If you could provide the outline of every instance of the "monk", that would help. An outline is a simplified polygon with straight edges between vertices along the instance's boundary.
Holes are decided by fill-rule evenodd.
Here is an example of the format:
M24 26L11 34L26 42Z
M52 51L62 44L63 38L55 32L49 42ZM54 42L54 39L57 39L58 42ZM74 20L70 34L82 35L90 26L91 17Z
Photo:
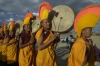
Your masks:
M10 24L9 31L9 37L8 35L6 43L7 47L7 66L17 66L17 47L15 35L15 32L13 28L14 27L13 23L14 24L13 20Z
M7 48L6 44L8 33L9 32L7 28L7 25L4 25L4 30L3 28L4 36L4 37L2 45L2 66L6 66L7 64Z
M91 27L88 27L84 28L81 32L81 37L77 39L73 45L73 46L69 55L68 60L68 66L96 66L94 64L95 58L94 53L93 42L89 39L86 38L90 38L92 34L92 28Z
M43 19L45 20L42 20L41 24L42 26L38 32L36 34L36 38L38 46L38 51L36 59L36 65L39 66L57 66L56 58L54 50L55 47L54 46L55 43L54 42L57 37L59 37L59 35L55 33L54 35L50 29L49 31L50 25L50 23L48 19Z
M54 48L55 50L55 43L56 45L55 41L58 37L59 39L59 34L56 33L52 34L54 33L50 30L51 26L51 23L49 19L49 13L52 9L51 5L47 2L42 2L44 3L41 3L38 10L39 10L38 13L39 11L39 16L41 27L36 34L36 39L38 46L38 51L36 59L36 66L57 66L57 63Z
M20 51L19 52L19 66L34 66L34 56L33 53L34 55L33 49L33 45L34 39L32 33L30 31L30 26L29 21L30 23L30 18L25 18L24 22L23 31L20 35L19 44ZM28 23L26 23L27 21L27 19L29 19Z

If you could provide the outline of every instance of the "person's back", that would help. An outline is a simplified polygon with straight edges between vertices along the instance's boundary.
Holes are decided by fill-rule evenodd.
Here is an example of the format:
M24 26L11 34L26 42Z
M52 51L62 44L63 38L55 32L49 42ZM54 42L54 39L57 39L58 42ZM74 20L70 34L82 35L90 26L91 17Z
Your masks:
M84 57L86 52L86 48L85 41L81 38L77 38L77 39L73 45L70 53L68 59L68 66L81 66L84 60ZM91 45L92 49L91 53L92 52L90 56L89 60L85 66L94 66L94 59L95 61L94 53L94 49L92 43Z

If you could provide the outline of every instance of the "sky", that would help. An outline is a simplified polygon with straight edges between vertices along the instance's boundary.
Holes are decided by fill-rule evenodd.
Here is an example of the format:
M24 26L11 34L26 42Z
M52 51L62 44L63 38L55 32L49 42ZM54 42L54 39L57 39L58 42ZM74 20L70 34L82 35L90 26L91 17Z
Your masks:
M4 22L10 23L8 22L13 19L15 21L19 19L23 19L25 15L28 11L28 10L32 12L34 15L38 15L38 14L37 11L38 13L38 8L40 4L40 3L45 1L50 3L52 6L53 7L57 6L58 5L65 5L71 7L76 13L77 14L80 10L89 5L96 4L96 5L100 5L100 0L0 0L0 25L3 25L3 21ZM100 20L97 25L93 30L93 31L98 32L100 32Z

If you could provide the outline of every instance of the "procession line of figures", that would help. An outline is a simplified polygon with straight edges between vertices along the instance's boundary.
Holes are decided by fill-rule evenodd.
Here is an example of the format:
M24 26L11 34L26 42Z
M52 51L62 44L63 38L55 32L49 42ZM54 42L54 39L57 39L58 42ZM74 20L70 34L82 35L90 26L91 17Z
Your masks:
M39 29L35 35L33 35L30 31L31 29L30 24L24 24L22 33L19 36L19 38L15 36L15 32L13 28L14 27L14 23L13 20L10 24L9 28L5 27L6 26L4 23L4 28L0 27L0 58L2 66L17 66L15 65L24 66L58 66L57 64L55 52L54 50L57 45L57 43L58 43L60 39L60 35L57 33L55 33L50 30L49 31L50 25L50 23L48 19L43 19L45 20L42 20L41 24L41 28ZM86 64L90 64L87 66L94 66L94 64L95 58L93 45L91 40L86 38L89 37L90 37L92 32L91 33L92 28L90 27L88 27L82 30L82 35L81 33L82 37L81 38L77 38L73 45L68 58L68 66L73 66L75 65L71 65L73 61L76 63L80 64L76 66L82 66L80 65L85 66ZM37 49L38 51L36 55L35 51L35 45L37 42L38 47ZM87 54L87 59L84 58L85 54ZM75 56L74 58L76 59L73 59L73 57L74 55ZM77 58L78 60L78 61L76 60ZM83 61L84 59L84 63ZM35 40L36 38L36 41ZM84 41L85 40L87 41ZM81 48L82 47L84 48Z
M20 34L16 36L16 30L14 28L15 24L14 21L11 21L9 25L9 27L8 28L5 22L3 26L4 27L0 27L0 65L3 66L58 66L56 58L55 51L54 51L57 45L60 40L60 34L58 32L54 32L50 29L51 27L51 21L49 19L49 13L52 8L50 4L46 2L43 2L39 7L39 15L40 25L41 25L38 31L34 34L32 34L31 30L32 28L30 26L32 21L34 17L34 15L30 12L27 13L25 17L23 23L23 30ZM76 31L78 38L73 42L75 40L70 40L72 41L71 43L72 45L71 50L68 57L68 65L66 60L66 64L69 66L95 66L95 64L94 64L96 60L95 57L95 53L93 45L93 41L91 39L87 39L91 37L92 33L92 28L95 27L95 26L100 18L100 6L95 5L97 6L93 7L95 6L89 6L82 10L81 12L84 12L84 14L79 13L79 14L80 15L76 16L80 18L76 20L77 22L77 23L74 28ZM35 44L37 44L37 52L36 54L35 48ZM90 8L90 10L89 11L84 11L88 9L88 8ZM99 13L99 17L98 15ZM95 8L97 9L94 9ZM87 13L88 12L88 15Z

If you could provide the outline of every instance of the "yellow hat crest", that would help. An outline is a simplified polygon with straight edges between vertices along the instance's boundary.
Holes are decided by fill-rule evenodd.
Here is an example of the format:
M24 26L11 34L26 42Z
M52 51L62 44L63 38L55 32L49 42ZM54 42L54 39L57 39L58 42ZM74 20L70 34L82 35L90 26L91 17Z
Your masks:
M9 30L13 30L13 29L15 22L13 21L11 21L9 26Z
M51 11L52 9L51 5L47 2L44 2L40 4L39 9L38 11L39 15L40 22L45 19L48 19L50 9Z
M30 17L26 17L24 20L24 26L26 24L30 24Z
M100 16L93 14L86 14L80 18L76 27L76 31L79 38L81 36L81 32L84 28L89 27L90 27L94 28L98 22L100 18Z
M7 25L5 21L4 24L3 28L4 26L4 31L8 30L7 29Z

